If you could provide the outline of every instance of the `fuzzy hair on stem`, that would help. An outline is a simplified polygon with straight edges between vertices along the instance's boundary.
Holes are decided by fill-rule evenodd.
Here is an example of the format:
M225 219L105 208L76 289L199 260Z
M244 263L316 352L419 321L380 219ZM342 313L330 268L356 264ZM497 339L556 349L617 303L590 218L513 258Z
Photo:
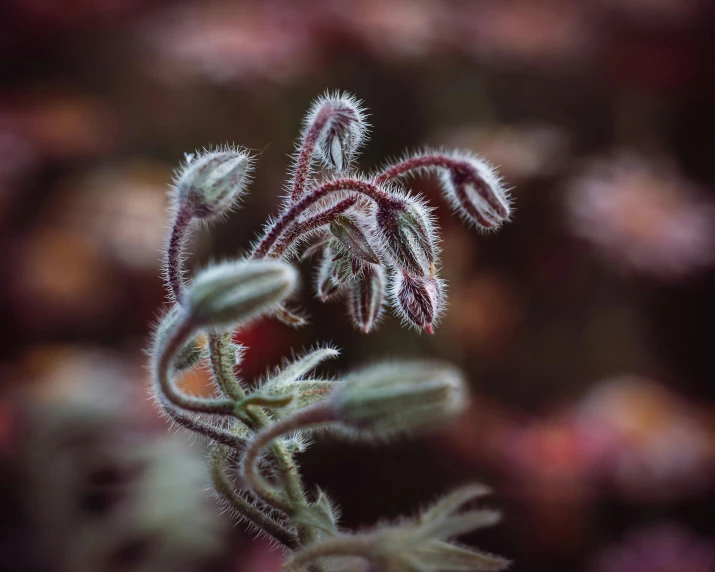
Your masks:
M225 506L255 532L270 538L285 550L288 569L333 572L341 559L364 561L372 572L410 571L416 572L501 570L507 563L505 559L453 543L451 538L496 522L499 514L483 509L461 510L463 506L486 492L482 486L460 488L411 519L380 525L366 532L341 530L337 506L319 489L313 495L303 484L296 455L309 446L316 429L326 429L349 439L382 442L428 429L460 415L469 399L460 371L439 361L407 360L369 364L341 378L316 374L315 369L339 354L330 346L317 346L288 361L255 383L243 383L235 373L245 348L233 344L233 333L253 320L273 317L295 327L306 323L299 310L288 309L298 285L298 271L287 261L319 253L318 292L321 299L342 298L355 327L367 334L381 321L386 300L404 324L432 334L446 306L445 283L439 275L440 236L431 205L421 196L396 183L411 175L435 173L446 200L461 218L480 229L495 229L511 218L511 199L495 169L485 160L465 151L424 150L365 176L354 168L358 151L367 139L368 124L362 103L346 93L327 93L315 101L305 119L284 203L275 219L269 219L247 258L224 262L200 271L189 283L184 268L186 245L196 224L221 218L238 204L250 180L254 160L244 149L226 146L191 154L176 173L171 195L172 224L165 246L163 272L171 305L156 326L150 350L155 398L161 412L175 424L212 441L211 468L215 489ZM188 395L176 383L178 376L194 367L209 367L216 390L212 399Z

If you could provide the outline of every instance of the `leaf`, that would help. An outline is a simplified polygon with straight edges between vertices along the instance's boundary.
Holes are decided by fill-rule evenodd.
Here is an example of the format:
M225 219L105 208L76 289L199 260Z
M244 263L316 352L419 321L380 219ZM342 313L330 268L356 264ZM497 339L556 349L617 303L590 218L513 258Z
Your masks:
M275 388L296 381L317 367L319 364L328 359L334 359L339 355L339 351L330 347L324 347L312 351L290 363L268 379L260 388L261 392L267 391L272 394Z
M462 547L437 540L432 540L423 545L420 549L414 551L415 559L422 565L425 570L459 572L486 572L502 570L508 567L509 561L501 557L483 552Z
M422 522L443 518L449 515L471 500L485 496L491 493L491 489L485 485L479 484L473 484L461 487L450 493L435 503L429 508L423 512L421 518Z

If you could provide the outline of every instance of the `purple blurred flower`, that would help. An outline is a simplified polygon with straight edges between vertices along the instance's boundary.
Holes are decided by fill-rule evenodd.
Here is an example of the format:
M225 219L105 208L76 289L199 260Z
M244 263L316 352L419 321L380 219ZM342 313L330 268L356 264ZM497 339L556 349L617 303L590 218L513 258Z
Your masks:
M592 572L712 572L715 568L715 543L710 539L704 539L674 524L663 524L642 529L631 533L618 545L607 548L597 558L592 568Z
M570 183L566 199L568 223L573 233L593 244L608 258L622 266L665 279L678 280L715 261L715 206L700 197L693 184L672 169L654 161L634 156L621 155L609 161L595 161Z

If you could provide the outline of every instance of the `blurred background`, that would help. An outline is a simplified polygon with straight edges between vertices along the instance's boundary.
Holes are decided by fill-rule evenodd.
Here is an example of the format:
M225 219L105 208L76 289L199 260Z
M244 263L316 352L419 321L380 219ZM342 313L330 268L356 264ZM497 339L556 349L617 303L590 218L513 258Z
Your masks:
M435 336L418 336L390 318L370 337L352 330L343 307L311 301L306 266L303 298L313 322L298 332L268 320L239 334L250 348L242 372L254 379L293 350L330 340L345 351L330 373L343 372L366 360L389 355L443 357L465 369L475 400L468 414L440 433L376 449L321 440L301 458L307 482L325 488L342 506L345 526L359 526L415 510L449 487L477 479L497 491L488 504L505 512L501 525L464 540L513 559L515 571L704 572L715 570L715 359L715 43L713 6L705 0L384 0L336 1L3 0L0 7L0 308L4 337L0 353L0 570L21 572L140 571L278 571L281 558L218 510L209 490L201 443L185 432L170 431L147 400L146 341L165 300L158 267L166 227L167 185L184 152L226 142L246 145L259 156L258 171L243 209L193 240L191 265L241 253L276 206L303 114L314 97L328 89L346 89L365 101L374 128L360 161L365 170L418 146L459 146L479 153L497 165L514 192L516 216L496 234L480 235L450 216L432 179L412 183L436 205L444 240L443 275L449 282L450 307ZM197 392L209 383L199 371L189 382Z

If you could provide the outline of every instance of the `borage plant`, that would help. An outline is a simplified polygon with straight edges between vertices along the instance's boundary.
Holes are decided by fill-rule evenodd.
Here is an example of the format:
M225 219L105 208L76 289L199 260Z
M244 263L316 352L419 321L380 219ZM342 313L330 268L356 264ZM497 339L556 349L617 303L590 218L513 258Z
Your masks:
M174 217L165 255L165 279L173 304L157 326L151 351L156 400L163 413L178 424L211 441L210 464L216 491L235 514L285 549L287 569L396 571L499 570L508 565L504 559L459 545L451 539L496 522L498 514L484 509L465 509L467 504L488 492L483 486L468 486L451 493L412 518L354 533L339 528L336 507L323 491L307 492L294 457L305 448L312 432L320 428L350 439L378 441L432 427L453 418L465 409L469 397L461 374L451 366L435 361L398 361L368 365L339 380L325 380L310 373L323 361L339 355L332 347L318 347L271 374L257 386L249 386L236 376L245 349L233 343L233 333L252 319L272 316L297 327L305 318L288 305L298 286L298 272L288 261L299 256L320 256L316 290L321 300L344 298L355 325L364 332L372 332L382 317L385 299L404 323L432 334L445 304L444 284L439 277L439 241L433 214L422 198L403 189L399 180L415 173L437 172L448 203L467 221L481 229L495 229L510 217L509 197L494 170L482 159L464 152L423 151L366 176L352 170L355 157L368 129L362 105L350 96L335 94L318 98L306 119L286 198L278 216L269 221L249 256L209 267L187 282L184 275L184 247L190 230L198 223L218 219L234 206L245 190L253 160L242 149L222 148L189 156L178 172L172 192ZM176 384L182 373L204 361L209 362L216 390L211 399L189 395ZM314 169L322 162L323 176L316 179Z

